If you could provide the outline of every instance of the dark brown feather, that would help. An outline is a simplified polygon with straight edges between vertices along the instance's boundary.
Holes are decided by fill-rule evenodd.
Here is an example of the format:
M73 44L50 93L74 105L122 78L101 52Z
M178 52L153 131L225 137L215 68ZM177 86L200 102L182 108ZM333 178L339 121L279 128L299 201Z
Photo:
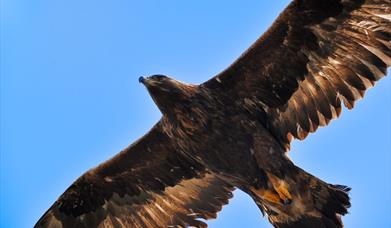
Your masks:
M293 165L283 151L289 149L291 140L295 138L302 139L341 114L341 101L349 109L353 108L356 101L364 96L365 91L386 74L387 67L391 65L391 0L294 0L282 13L268 30L241 56L229 67L217 76L199 86L186 84L161 75L140 79L163 114L162 120L146 135L110 160L89 171L72 184L37 223L35 227L149 227L186 226L207 227L200 219L216 218L217 213L232 195L233 186L240 188L252 196L261 210L267 213L272 224L278 227L342 227L340 216L346 214L350 205L346 187L327 184Z
M262 36L241 56L228 68L214 78L203 84L217 93L230 93L232 99L242 99L246 97L257 97L266 113L265 125L280 142L288 149L289 139L290 134L299 139L304 139L307 134L326 124L340 115L342 100L347 108L353 108L355 101L363 97L365 91L386 74L387 67L391 65L391 24L390 9L391 1L352 0L342 1L337 0L327 1L296 0L291 3L278 18L266 33Z
M233 187L208 172L200 165L176 152L171 140L163 133L160 122L146 135L110 160L91 170L82 176L65 191L62 195L37 223L34 227L96 227L108 225L110 227L121 227L115 225L122 224L128 227L146 227L189 226L206 227L205 223L196 219L201 218L207 219L215 218L217 213L232 195Z

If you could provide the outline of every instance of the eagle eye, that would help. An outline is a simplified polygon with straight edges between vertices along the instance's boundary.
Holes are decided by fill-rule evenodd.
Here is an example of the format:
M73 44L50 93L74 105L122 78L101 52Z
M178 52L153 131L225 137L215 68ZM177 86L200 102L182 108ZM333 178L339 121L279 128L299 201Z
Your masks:
M168 77L164 75L152 75L150 78L158 80L162 80L163 79Z

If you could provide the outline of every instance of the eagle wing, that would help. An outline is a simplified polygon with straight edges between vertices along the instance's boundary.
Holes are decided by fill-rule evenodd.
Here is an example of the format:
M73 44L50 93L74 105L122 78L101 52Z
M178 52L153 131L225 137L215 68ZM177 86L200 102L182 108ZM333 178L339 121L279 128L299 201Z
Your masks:
M387 67L391 65L391 0L295 0L286 8L264 35L260 38L228 68L213 78L203 84L223 100L236 103L257 117L281 143L288 150L292 138L304 139L310 132L316 131L318 127L326 125L333 119L338 117L341 111L341 101L349 109L353 108L355 101L363 97L366 90L387 73Z
M206 227L205 223L196 219L201 218L206 219L215 218L217 213L232 195L233 187L223 181L207 171L200 165L177 152L170 139L162 130L162 126L158 123L149 133L108 161L85 173L68 188L42 217L34 227L169 227L186 226Z

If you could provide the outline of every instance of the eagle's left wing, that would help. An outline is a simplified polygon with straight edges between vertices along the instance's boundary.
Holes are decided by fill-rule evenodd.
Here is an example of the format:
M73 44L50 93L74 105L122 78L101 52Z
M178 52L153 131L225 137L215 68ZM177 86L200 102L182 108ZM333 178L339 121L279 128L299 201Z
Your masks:
M206 219L215 218L217 213L232 195L233 187L206 170L200 165L188 159L176 151L174 145L169 137L163 131L159 122L149 133L110 160L86 173L73 183L40 219L34 227L66 228L72 227L131 227L144 228L189 226L200 227L206 227L206 224L197 218L202 218Z
M224 71L202 85L208 88L220 100L228 105L234 105L241 106L260 120L280 142L288 150L292 138L304 139L309 132L313 132L320 126L326 125L340 114L341 108L341 100L350 109L359 98L363 97L365 91L386 74L387 67L391 65L391 0L294 0L282 13L264 35L259 38L240 58Z

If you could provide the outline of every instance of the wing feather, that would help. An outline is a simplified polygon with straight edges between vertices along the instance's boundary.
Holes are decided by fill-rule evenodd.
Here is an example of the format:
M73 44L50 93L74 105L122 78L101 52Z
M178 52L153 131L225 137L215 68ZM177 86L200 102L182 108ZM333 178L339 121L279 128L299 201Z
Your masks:
M391 64L391 0L295 0L286 8L264 35L259 38L252 46L229 67L220 74L203 84L214 92L215 96L222 94L227 98L227 93L236 102L250 98L254 104L261 104L253 110L261 108L265 113L263 123L288 151L292 136L299 139L304 139L309 133L317 130L319 126L325 126L333 119L337 118L341 112L341 101L349 109L353 108L356 101L364 96L366 90L387 74L387 69Z
M233 187L206 170L200 165L177 152L170 139L162 130L159 123L146 135L110 160L89 171L72 184L42 217L34 227L147 227L151 228L158 227L171 227L183 226L206 227L206 224L198 219L204 219L215 218L222 207L232 196Z

